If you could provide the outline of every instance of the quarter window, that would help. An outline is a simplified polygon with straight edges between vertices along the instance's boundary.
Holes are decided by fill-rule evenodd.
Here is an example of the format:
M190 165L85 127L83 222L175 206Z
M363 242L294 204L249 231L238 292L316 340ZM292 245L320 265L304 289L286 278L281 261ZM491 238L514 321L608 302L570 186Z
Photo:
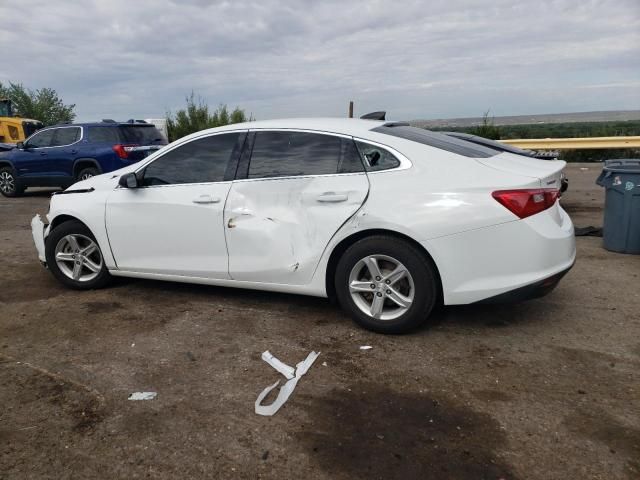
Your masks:
M360 141L356 141L356 144L361 155L364 164L367 171L377 171L386 170L398 167L400 165L400 161L386 149L379 147Z
M40 148L52 146L51 145L54 133L54 129L50 129L39 132L35 134L28 140L27 145L30 148Z
M302 132L257 132L252 152L248 174L248 178L266 178L360 172L363 168L352 140L330 135Z
M157 185L218 182L223 181L230 162L239 152L246 133L230 133L228 134L221 134L193 140L170 151L151 163L144 171L144 185L148 186Z
M56 129L50 146L64 146L69 145L76 142L80 139L81 129L78 127L69 127L65 128L60 128Z

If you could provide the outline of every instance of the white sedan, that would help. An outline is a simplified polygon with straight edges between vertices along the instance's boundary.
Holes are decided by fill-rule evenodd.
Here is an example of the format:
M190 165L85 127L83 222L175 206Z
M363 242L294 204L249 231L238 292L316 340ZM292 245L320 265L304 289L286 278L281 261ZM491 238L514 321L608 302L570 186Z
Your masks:
M105 286L112 275L256 289L336 298L359 325L375 331L389 333L409 330L423 323L437 303L450 305L531 298L548 293L575 262L573 223L558 202L563 161L546 161L504 152L396 122L350 119L290 119L238 124L202 131L178 140L136 164L74 184L65 191L53 195L45 225L37 215L31 223L39 257L59 281L72 288L89 289Z

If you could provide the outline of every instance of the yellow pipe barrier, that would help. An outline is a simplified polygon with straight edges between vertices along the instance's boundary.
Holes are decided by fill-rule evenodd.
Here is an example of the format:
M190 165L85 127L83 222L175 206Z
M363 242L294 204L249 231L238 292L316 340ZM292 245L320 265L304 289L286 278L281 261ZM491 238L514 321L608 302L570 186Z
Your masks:
M500 140L500 142L525 149L538 150L569 150L594 149L640 148L640 136L618 136L616 137L567 138L524 139Z

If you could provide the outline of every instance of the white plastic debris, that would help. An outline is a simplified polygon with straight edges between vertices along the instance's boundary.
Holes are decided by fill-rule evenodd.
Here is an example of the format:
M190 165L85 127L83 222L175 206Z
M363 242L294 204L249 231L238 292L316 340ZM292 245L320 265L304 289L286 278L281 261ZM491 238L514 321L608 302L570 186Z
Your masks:
M359 346L360 350L368 350L373 348L372 346L366 345L364 346Z
M273 385L266 387L259 395L255 403L255 413L264 416L273 416L287 400L292 393L301 377L305 374L312 365L321 352L311 351L305 360L297 364L295 369L285 364L272 355L268 350L262 353L262 359L287 378L287 382L281 387L277 397L273 403L269 405L261 405L262 400L274 389L279 385L280 380L276 381Z
M138 401L141 400L152 400L156 398L157 394L157 392L133 392L128 398L128 400Z

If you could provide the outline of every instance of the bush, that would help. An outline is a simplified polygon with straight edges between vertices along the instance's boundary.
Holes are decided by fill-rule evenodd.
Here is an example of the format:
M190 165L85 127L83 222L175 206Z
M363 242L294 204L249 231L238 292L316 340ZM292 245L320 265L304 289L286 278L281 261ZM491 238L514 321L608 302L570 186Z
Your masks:
M167 115L167 128L169 137L169 141L174 141L187 135L206 129L253 120L253 117L247 118L245 112L237 107L230 113L226 105L222 104L211 114L208 106L200 96L196 98L193 92L186 99L186 108L179 110L174 114L170 112Z

